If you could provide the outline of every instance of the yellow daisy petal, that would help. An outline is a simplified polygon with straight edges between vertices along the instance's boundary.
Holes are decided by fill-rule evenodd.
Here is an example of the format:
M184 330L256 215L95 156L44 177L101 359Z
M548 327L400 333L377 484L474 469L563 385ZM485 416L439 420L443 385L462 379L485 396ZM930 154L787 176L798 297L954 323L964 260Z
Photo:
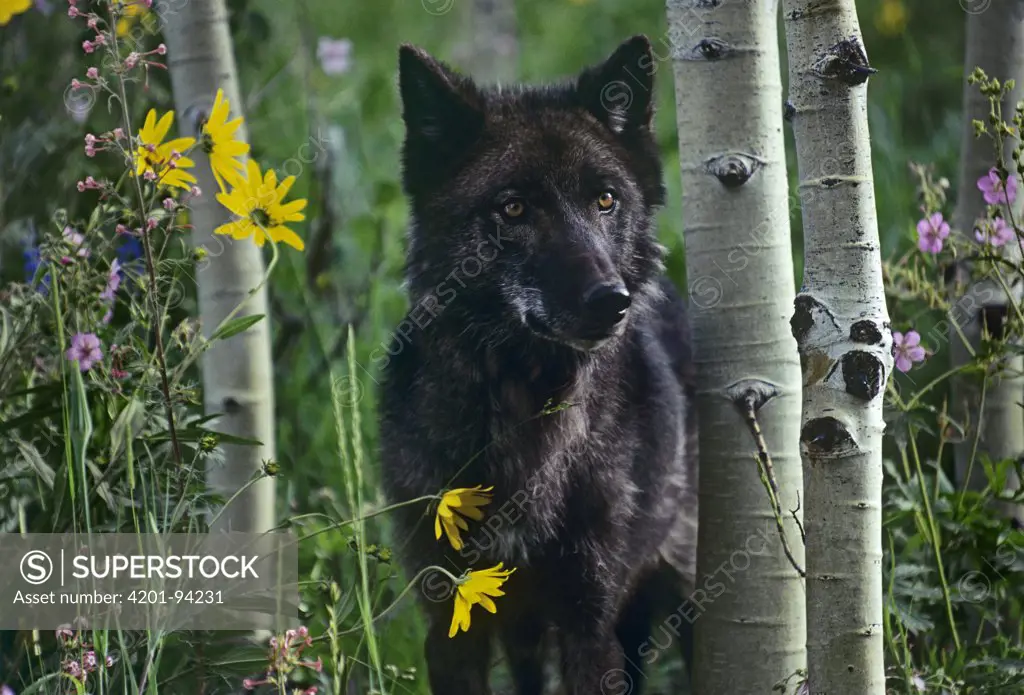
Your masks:
M277 185L277 177L276 172L272 169L268 169L265 174L264 185L268 190L273 190ZM280 198L284 196L278 196Z
M237 224L237 222L230 222L221 225L215 228L214 231L215 234L228 235L233 235L233 229Z
M156 126L156 109L150 109L146 117L143 127L140 132L140 139L148 143L153 139L152 136Z
M222 205L234 214L240 217L247 217L251 211L245 205L244 201L235 196L223 193L216 193L216 199Z
M484 519L484 513L479 509L475 507L464 507L459 510L461 514L471 519L478 521Z
M276 193L279 199L283 199L291 189L296 180L296 176L289 176L283 180L277 188Z
M229 140L229 141L216 144L216 152L231 157L237 157L248 153L251 149L249 144L236 140ZM243 163L237 162L241 169Z
M278 208L275 212L282 217L286 217L304 210L307 206L308 201L305 199L299 199L280 206Z
M246 177L250 185L258 184L261 180L262 175L259 166L255 161L250 159L247 164L246 173Z
M171 128L174 120L174 111L172 110L163 115L156 124L153 134L154 139L158 142L162 142Z
M305 247L302 239L294 232L290 228L283 226L276 226L269 230L272 239L276 242L281 243L285 243L299 251L303 251Z
M257 242L257 245L262 245L262 235L258 227L253 224L250 220L246 219L237 221L233 226L232 237L237 240L244 239L257 234L260 238Z
M459 530L451 521L439 517L441 521L442 526L449 541L454 550L458 551L462 549L463 544Z
M478 601L481 606L490 613L495 614L497 610L496 606L492 600L486 596L480 596Z
M470 604L461 595L456 594L454 602L453 615L448 635L452 639L459 630L468 631L470 624Z

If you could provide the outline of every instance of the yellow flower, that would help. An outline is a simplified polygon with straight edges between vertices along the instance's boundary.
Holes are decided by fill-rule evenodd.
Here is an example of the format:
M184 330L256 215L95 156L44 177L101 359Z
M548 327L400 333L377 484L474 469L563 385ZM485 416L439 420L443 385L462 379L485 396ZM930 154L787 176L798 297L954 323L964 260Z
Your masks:
M0 0L0 26L8 24L13 16L27 11L32 5L32 0Z
M140 143L137 151L135 176L144 176L163 185L177 187L189 190L196 181L195 176L183 170L194 167L194 162L183 154L195 144L195 138L177 138L164 143L163 139L167 136L174 119L174 111L169 111L157 121L155 109L151 109L147 115L145 123L138 136Z
M496 606L491 598L506 595L500 588L515 570L502 570L503 562L489 569L469 572L456 587L453 616L448 636L453 638L459 630L468 631L470 624L470 609L475 604L480 604L483 608L491 613L496 613Z
M127 35L131 29L133 25L139 18L148 19L149 15L149 11L142 3L137 0L117 0L114 4L118 10L119 16L116 26L116 32L118 37L123 37Z
M902 34L907 24L907 11L905 6L901 0L883 0L875 20L876 27L882 35L889 37L896 36Z
M241 117L228 121L230 113L230 102L223 97L223 90L219 89L211 112L202 129L200 144L209 157L211 166L221 192L226 192L225 182L235 185L244 176L245 166L238 158L248 153L251 147L246 143L235 139L236 132L243 122Z
M439 540L442 534L442 528L454 550L462 550L463 544L460 535L459 529L468 530L468 526L463 516L479 521L485 514L478 508L491 502L491 487L482 490L480 485L473 488L457 488L444 493L438 507L435 519L435 537Z
M256 244L261 247L265 243L267 234L275 242L283 242L300 251L304 250L304 242L285 223L305 220L305 216L301 211L307 206L307 199L301 199L283 203L285 197L295 181L295 177L291 175L278 184L275 172L271 169L263 176L257 163L252 160L248 162L246 178L240 178L230 193L217 193L217 200L235 215L236 219L213 230L218 234L229 234L235 239L243 239L252 236Z

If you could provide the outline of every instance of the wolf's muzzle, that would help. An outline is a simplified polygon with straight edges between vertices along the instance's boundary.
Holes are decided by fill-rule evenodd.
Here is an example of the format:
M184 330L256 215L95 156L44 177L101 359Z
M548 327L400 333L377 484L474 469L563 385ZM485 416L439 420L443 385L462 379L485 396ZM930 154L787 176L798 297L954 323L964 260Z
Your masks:
M583 333L580 337L598 339L610 336L625 318L632 301L630 294L624 285L620 283L601 283L591 287L584 295L582 323Z

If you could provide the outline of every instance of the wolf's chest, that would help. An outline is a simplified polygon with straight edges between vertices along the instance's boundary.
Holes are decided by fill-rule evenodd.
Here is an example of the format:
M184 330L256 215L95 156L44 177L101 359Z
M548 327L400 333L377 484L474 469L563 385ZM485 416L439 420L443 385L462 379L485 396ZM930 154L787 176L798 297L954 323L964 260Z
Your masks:
M633 491L628 481L597 483L590 474L596 455L592 448L593 444L581 439L570 444L563 441L558 448L539 447L537 441L520 440L513 446L495 445L486 460L495 484L494 504L471 541L482 556L500 562L529 565L545 552L572 553L574 543L586 541L575 538L572 532L584 507L594 528L608 528L604 522L617 523L630 507Z

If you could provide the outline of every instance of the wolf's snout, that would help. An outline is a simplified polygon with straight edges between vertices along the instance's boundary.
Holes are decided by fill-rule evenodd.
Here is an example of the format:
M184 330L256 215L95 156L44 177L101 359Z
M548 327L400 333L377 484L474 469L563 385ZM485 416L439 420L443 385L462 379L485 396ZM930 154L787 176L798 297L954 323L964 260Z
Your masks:
M632 301L630 294L624 285L620 283L601 283L590 288L584 295L584 323L593 331L599 333L609 333L624 319Z

